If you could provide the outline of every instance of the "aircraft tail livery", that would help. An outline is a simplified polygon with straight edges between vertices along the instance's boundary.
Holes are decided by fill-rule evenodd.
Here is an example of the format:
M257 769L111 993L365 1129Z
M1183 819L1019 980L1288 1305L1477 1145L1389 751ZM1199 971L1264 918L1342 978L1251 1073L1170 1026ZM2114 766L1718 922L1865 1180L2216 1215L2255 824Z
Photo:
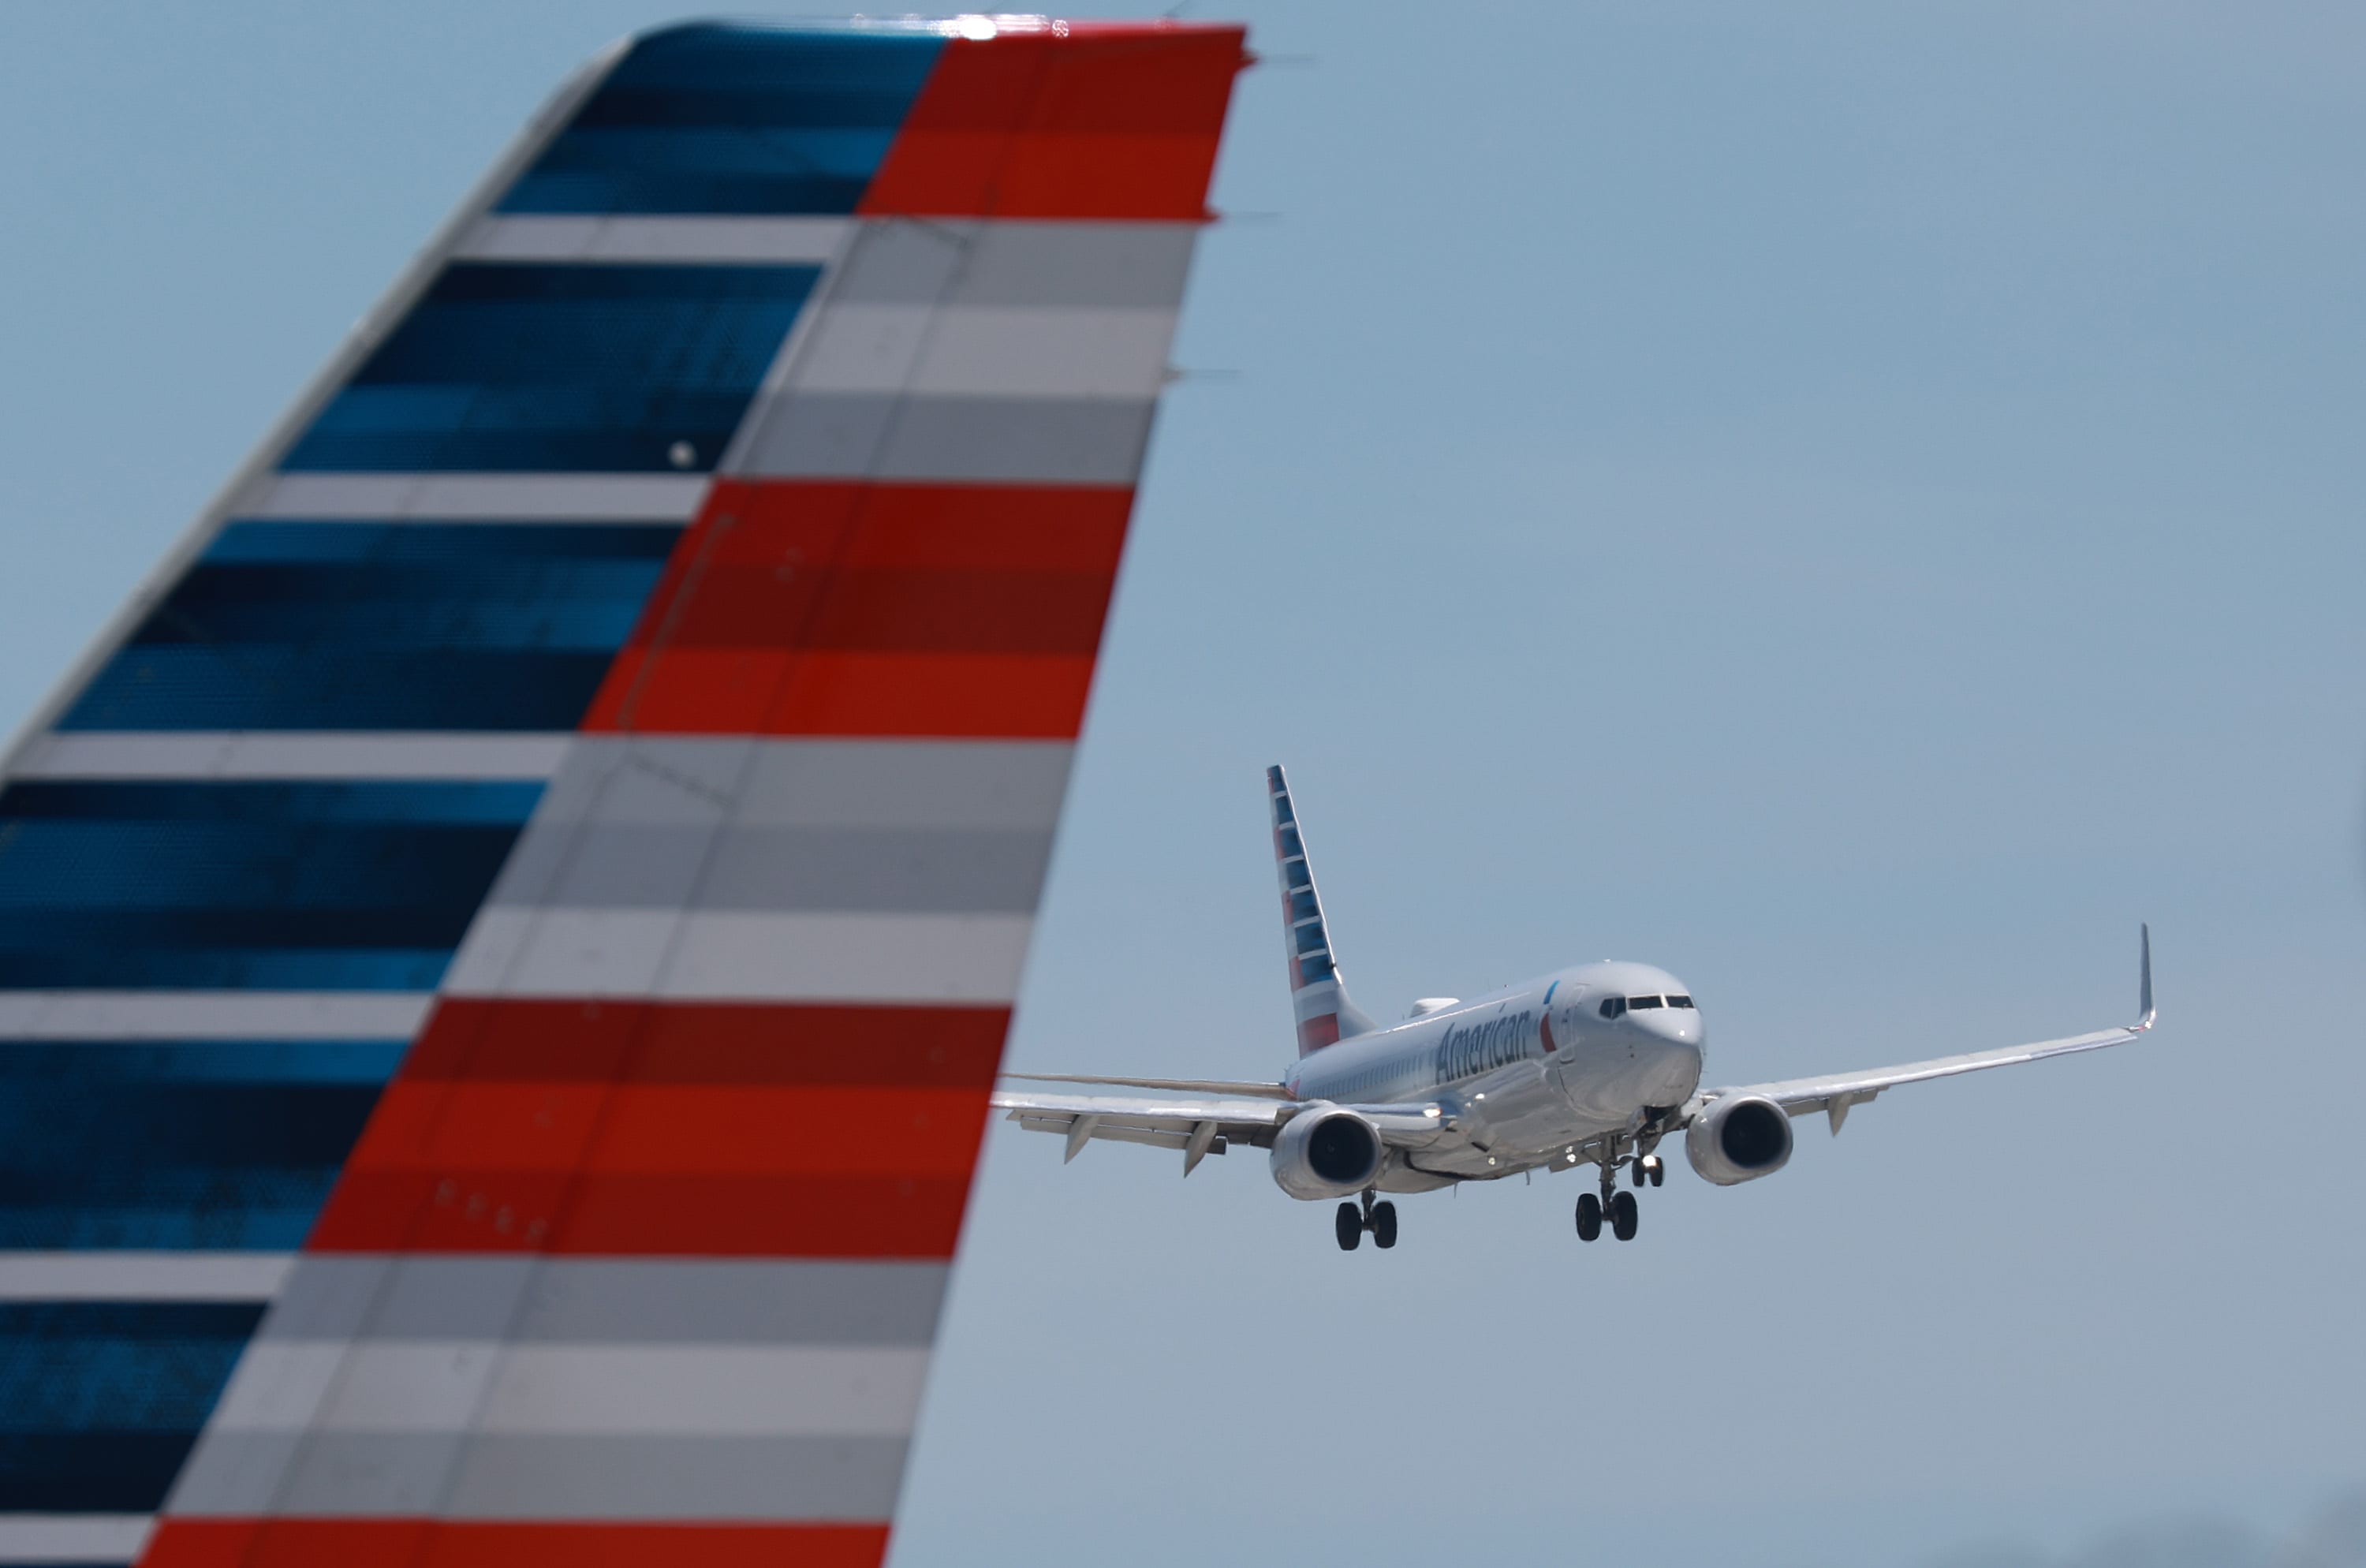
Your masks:
M812 29L697 23L635 38L588 67L534 121L6 752L0 813L0 1560L195 1568L662 1562L690 1568L880 1562L1176 320L1245 34L1234 26L966 18Z
M1302 1057L1345 1037L1370 1032L1375 1023L1349 999L1335 957L1283 768L1276 764L1267 770L1274 845L1280 891L1286 958L1291 988L1299 1053Z

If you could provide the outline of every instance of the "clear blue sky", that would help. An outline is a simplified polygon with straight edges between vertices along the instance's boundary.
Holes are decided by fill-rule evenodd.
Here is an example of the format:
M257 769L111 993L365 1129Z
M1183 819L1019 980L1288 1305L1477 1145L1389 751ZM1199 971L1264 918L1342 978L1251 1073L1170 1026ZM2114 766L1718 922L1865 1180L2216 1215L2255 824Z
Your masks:
M1281 1198L1254 1152L1211 1161L1184 1186L1168 1155L995 1133L909 1486L897 1565L1732 1560L1774 1568L2255 1563L2366 1474L2360 1172L2366 532L2366 17L2352 6L1809 4L1247 6L1269 65L1244 82L1217 190L1236 220L1206 238L1177 356L1199 369L1164 412L1012 1052L1024 1068L1266 1077L1290 1049L1257 769L1288 761L1349 976L1376 1012L1604 954L1665 964L1702 999L1716 1078L1755 1078L1973 1049L2115 1022L2133 1008L2135 922L2155 923L2165 1023L2140 1049L1890 1094L1768 1182L1720 1192L1676 1170L1629 1247L1575 1245L1566 1179L1406 1201L1398 1250L1337 1254L1325 1209ZM612 36L668 14L614 0L221 7L11 0L0 64L1 716L20 717L560 74Z

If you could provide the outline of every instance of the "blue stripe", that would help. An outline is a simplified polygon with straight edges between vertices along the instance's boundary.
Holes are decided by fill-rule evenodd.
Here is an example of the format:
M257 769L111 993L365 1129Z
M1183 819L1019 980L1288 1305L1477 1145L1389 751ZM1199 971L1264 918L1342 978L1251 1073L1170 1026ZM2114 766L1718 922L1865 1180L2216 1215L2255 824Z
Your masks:
M287 470L431 471L704 471L714 467L819 274L815 266L556 265L460 263L451 265L300 438L281 465Z
M75 1434L0 1435L0 1510L44 1513L152 1513L160 1507L198 1433L94 1431Z
M0 1509L15 1511L148 1513L157 1510L263 1314L261 1304L77 1303L0 1303Z
M392 1077L409 1043L407 1040L196 1040L45 1041L0 1039L0 1081L76 1078L94 1083L297 1083L381 1085Z
M141 1042L0 1043L0 1246L39 1248L149 1247L290 1248L301 1244L400 1056L402 1041L350 1043Z
M487 825L521 826L530 818L544 786L532 781L329 781L148 782L17 782L0 792L0 819L130 820L156 822L344 823Z
M377 567L434 563L476 570L507 570L521 564L582 560L664 563L684 530L676 524L508 524L487 521L448 522L242 519L231 522L207 549L202 559L208 565L315 563L343 562Z
M500 211L524 213L847 214L854 211L938 58L943 40L928 33L800 32L751 27L693 24L642 38L500 204Z
M217 987L424 989L437 983L539 795L539 784L422 784L144 783L19 784L0 794L0 987Z
M613 664L613 652L529 649L332 649L278 647L234 648L128 646L98 674L56 728L62 731L358 730L489 732L570 730L577 727Z
M679 526L242 521L233 522L95 677L60 723L60 729L570 729L577 725L641 614L682 532Z

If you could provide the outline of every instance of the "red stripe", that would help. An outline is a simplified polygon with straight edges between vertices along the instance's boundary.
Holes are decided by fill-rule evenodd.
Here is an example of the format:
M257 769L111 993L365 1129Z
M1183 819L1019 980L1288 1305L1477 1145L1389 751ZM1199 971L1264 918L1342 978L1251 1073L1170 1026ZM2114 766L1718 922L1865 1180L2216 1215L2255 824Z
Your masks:
M934 1007L444 998L402 1064L400 1079L715 1085L818 1085L986 1089L994 1079L1010 1020L1008 1008Z
M954 1177L556 1175L453 1168L426 1172L348 1169L341 1178L307 1245L311 1251L534 1252L570 1255L950 1258L955 1247L969 1187L969 1172Z
M1299 1025L1298 1033L1301 1055L1335 1043L1340 1038L1338 1019L1335 1014L1324 1014L1305 1021Z
M1008 1019L1008 1009L455 999L441 1003L370 1119L307 1245L319 1251L543 1251L586 1254L946 1258L955 1245Z
M1166 23L1079 27L948 42L857 210L866 216L921 215L1089 220L1198 220L1205 217L1205 197L1234 76L1247 60L1243 28Z
M793 1562L804 1568L875 1568L884 1558L890 1531L885 1524L822 1524L462 1523L404 1518L280 1518L252 1520L164 1518L141 1558L142 1568L772 1568Z
M352 1171L443 1173L451 1169L613 1175L895 1176L966 1178L975 1161L986 1108L981 1090L848 1088L661 1087L448 1082L395 1083L384 1092L345 1168Z
M650 658L631 650L619 654L605 689L582 725L584 730L652 733L1069 740L1080 731L1095 663L1091 656L791 653L753 650L672 649Z
M1131 490L719 481L675 552L663 579L582 724L585 730L670 733L1072 739L1079 729L1132 499Z
M720 479L714 483L693 529L675 552L654 602L662 604L702 556L710 564L809 570L824 565L1114 572L1134 495L1131 488L891 484L775 479ZM645 615L641 641L662 615Z

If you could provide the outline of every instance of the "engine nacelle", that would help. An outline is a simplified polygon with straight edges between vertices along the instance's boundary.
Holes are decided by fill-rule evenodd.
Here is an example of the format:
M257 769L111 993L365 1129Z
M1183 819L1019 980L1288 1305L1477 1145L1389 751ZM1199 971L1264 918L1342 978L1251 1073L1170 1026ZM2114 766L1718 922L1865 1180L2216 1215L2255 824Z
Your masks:
M1350 1196L1375 1183L1385 1162L1385 1151L1378 1128L1361 1114L1335 1106L1304 1111L1286 1122L1276 1136L1270 1154L1270 1168L1276 1183L1291 1197L1311 1201Z
M1685 1137L1686 1154L1695 1171L1710 1183L1729 1187L1772 1174L1786 1166L1795 1145L1788 1114L1777 1103L1759 1096L1741 1096L1717 1100L1689 1124Z

